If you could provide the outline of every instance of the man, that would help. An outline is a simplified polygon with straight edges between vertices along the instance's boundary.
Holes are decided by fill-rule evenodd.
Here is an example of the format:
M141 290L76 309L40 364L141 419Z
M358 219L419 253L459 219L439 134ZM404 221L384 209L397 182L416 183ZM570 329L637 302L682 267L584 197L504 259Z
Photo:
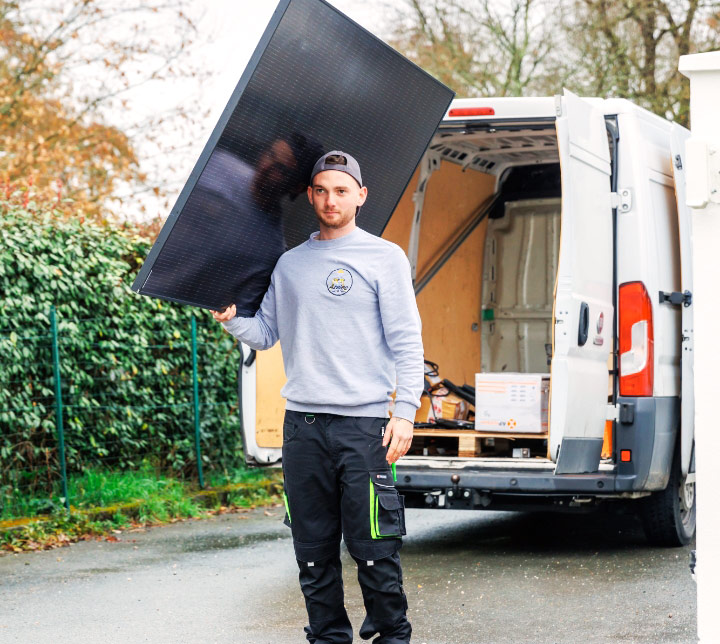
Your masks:
M234 307L213 315L231 334L257 350L267 349L280 339L288 381L281 393L287 400L283 434L283 462L286 502L286 524L291 527L301 586L308 613L307 640L316 644L351 643L353 631L344 607L339 545L341 534L357 567L367 615L359 633L364 640L379 634L373 644L409 643L411 632L398 552L405 529L403 501L395 488L390 465L407 452L412 439L413 423L423 387L423 354L420 320L415 300L407 257L399 247L357 228L354 220L367 195L356 159L342 152L334 151L322 156L314 165L307 193L318 219L319 231L303 244L283 254L274 269L269 288L254 318L235 317ZM387 420L392 391L396 391L393 416Z

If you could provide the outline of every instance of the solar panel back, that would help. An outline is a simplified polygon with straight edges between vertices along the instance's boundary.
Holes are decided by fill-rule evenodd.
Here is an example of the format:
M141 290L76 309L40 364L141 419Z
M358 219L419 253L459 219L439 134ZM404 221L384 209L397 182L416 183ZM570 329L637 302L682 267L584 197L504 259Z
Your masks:
M318 227L305 193L313 164L324 152L341 149L358 159L369 196L356 221L360 227L374 234L381 234L452 98L453 92L323 0L281 0L254 54L133 285L138 293L216 310L235 302L239 315L253 315L259 307L279 255L302 242Z

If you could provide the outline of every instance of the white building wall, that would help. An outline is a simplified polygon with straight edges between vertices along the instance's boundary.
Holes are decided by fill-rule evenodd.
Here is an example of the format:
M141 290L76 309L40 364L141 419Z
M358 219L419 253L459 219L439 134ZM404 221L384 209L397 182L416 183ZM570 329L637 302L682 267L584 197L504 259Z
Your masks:
M698 501L697 532L698 635L701 644L714 644L720 641L720 612L718 605L720 590L720 468L715 460L720 454L720 428L717 398L720 358L720 341L718 337L718 321L720 317L720 297L717 289L720 278L720 124L717 107L720 103L720 52L711 52L680 57L679 70L691 80L691 139L686 143L685 162L687 181L687 204L692 207L694 291L693 295L694 317L695 428Z

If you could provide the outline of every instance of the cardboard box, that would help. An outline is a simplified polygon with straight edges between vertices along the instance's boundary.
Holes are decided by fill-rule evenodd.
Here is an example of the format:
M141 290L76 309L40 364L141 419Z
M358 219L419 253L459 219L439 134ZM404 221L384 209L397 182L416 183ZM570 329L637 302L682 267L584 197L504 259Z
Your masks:
M448 395L440 399L441 403L441 418L446 419L463 420L467 418L468 406L466 401L452 394L448 394Z
M476 383L475 428L480 431L498 433L547 433L548 429L549 374L501 373L476 373Z
M433 423L437 419L466 420L469 408L466 401L450 393L444 388L436 390L436 395L431 397L426 406L422 404L425 397L421 398L421 407L416 418L421 418L423 422L428 422Z

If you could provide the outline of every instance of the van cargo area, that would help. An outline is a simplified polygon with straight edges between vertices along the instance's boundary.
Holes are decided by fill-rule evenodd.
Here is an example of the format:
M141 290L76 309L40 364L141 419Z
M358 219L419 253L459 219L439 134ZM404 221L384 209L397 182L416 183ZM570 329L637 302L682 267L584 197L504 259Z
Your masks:
M414 271L426 358L438 365L434 380L446 379L470 394L466 400L474 400L476 373L549 374L552 351L553 301L560 241L561 186L557 139L554 119L489 126L485 123L441 128L431 142L426 155L382 235L408 251ZM528 467L549 463L547 424L541 432L477 431L471 418L475 408L471 405L469 427L432 427L433 412L427 399L417 417L413 443L404 461L458 457L502 462L511 459ZM407 237L415 221L416 257Z

